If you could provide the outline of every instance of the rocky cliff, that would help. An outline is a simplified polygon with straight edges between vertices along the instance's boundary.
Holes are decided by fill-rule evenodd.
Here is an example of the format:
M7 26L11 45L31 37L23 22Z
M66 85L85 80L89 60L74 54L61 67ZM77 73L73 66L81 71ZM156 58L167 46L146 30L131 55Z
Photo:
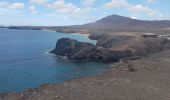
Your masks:
M83 42L79 42L79 41L67 38L58 39L55 49L50 52L60 56L63 56L70 60L92 60L97 61L114 62L118 61L121 59L134 59L138 58L142 56L145 56L149 54L158 52L163 50L170 49L170 40L169 40L165 38L153 37L145 38L141 36L131 35L121 35L117 36L109 35L91 35L89 38L97 40L97 44L95 45L94 45L90 43Z
M50 52L60 56L64 56L68 58L70 60L87 60L104 61L108 62L113 61L117 61L121 58L125 57L130 56L131 52L127 50L112 50L102 47L96 46L90 43L82 42L78 42L78 41L67 38L62 38L57 41L56 48L52 51Z
M56 48L51 52L57 55L64 56L71 60L80 60L89 59L92 54L95 50L96 48L93 44L82 42L78 42L78 41L66 38L61 38L63 39L60 39L57 41Z

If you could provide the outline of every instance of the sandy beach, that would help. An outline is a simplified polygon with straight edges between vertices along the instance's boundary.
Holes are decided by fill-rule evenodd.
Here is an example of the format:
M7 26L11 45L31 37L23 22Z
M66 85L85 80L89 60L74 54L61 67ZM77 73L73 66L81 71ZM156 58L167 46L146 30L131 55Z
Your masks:
M75 35L83 36L88 38L90 35L90 33L83 34L79 33L71 33Z

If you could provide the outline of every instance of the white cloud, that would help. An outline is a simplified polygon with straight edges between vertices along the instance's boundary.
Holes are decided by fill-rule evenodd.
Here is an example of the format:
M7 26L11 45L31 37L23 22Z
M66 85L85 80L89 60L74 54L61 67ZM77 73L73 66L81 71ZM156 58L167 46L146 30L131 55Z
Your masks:
M29 8L32 13L34 14L38 13L38 12L35 7L36 6L31 5L33 6L29 6L31 7Z
M160 15L158 11L150 8L146 6L140 5L142 4L135 5L127 2L127 0L111 0L111 1L105 4L104 7L108 9L118 8L123 9L124 9L133 13L134 14L145 14L151 16L151 17ZM152 1L156 1L154 0L149 0Z
M24 8L24 4L22 3L14 3L12 4L11 4L8 6L10 10L11 9L20 9Z
M158 0L147 0L148 3L154 3Z
M54 3L49 3L48 2L47 7L54 9L58 12L63 13L73 13L78 9L80 8L77 8L74 4L70 3L65 3L65 1L63 0L57 0L59 1L55 1Z
M6 2L0 2L0 8L8 8L8 5L10 5Z
M83 0L83 4L86 5L92 5L97 1L95 0Z
M126 0L111 0L111 1L105 4L104 7L109 9L114 8L123 8L121 7L125 8L129 6L129 5Z
M30 3L35 4L39 4L37 5L43 4L47 2L47 0L30 0Z
M133 19L137 19L137 17L133 17L135 16L131 17Z
M81 17L85 15L87 15L87 13L94 12L94 11L98 11L98 9L90 7L86 7L84 8L78 8L72 15L77 17Z
M16 2L18 3L12 3L4 2L0 2L0 8L7 9L15 10L19 9L23 9L24 8L24 4L22 3Z
M29 2L36 4L38 4L47 8L53 10L58 13L62 14L66 14L68 16L78 17L79 15L79 17L88 13L93 12L91 11L96 11L97 9L89 7L79 7L70 2L65 2L65 0L57 0L49 2L47 1L49 0L32 0ZM31 9L33 10L33 6Z
M146 6L140 5L134 5L136 6L132 6L127 8L129 11L137 14L138 13L144 13L150 16L156 16L158 12L158 11L152 9Z

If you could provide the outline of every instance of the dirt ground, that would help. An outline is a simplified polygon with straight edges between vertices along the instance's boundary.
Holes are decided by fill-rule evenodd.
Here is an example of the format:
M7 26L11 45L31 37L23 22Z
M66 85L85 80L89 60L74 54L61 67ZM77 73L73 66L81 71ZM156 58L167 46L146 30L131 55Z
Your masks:
M93 77L89 77L70 81L66 81L64 84L52 85L44 85L36 89L26 91L21 93L17 93L1 94L0 96L0 100L170 100L170 50L166 50L168 51L163 51L140 59L126 62L120 62L113 65L113 68L101 75Z

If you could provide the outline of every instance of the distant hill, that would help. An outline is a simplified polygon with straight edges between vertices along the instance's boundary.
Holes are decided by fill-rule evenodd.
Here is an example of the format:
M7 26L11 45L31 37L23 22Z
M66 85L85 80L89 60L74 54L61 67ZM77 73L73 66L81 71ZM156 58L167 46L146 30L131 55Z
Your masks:
M110 32L114 31L118 31L122 32L123 30L124 32L131 31L135 32L133 31L151 32L155 31L157 32L170 31L170 21L168 20L155 20L151 21L147 20L142 20L134 19L127 17L117 15L113 14L114 15L107 16L95 22L89 23L82 25L64 26L51 26L53 27L47 26L13 26L7 28L12 29L21 29L36 30L40 30L44 29L51 30L59 32L73 33L77 32L81 33L85 33L98 31L102 31L106 32L110 31Z
M103 18L95 22L86 24L82 26L84 27L92 29L105 29L126 30L134 30L132 29L136 30L149 29L163 29L170 28L170 21L168 20L161 20L150 21L142 20L134 19L127 17L117 15L113 14L115 15L111 15Z

